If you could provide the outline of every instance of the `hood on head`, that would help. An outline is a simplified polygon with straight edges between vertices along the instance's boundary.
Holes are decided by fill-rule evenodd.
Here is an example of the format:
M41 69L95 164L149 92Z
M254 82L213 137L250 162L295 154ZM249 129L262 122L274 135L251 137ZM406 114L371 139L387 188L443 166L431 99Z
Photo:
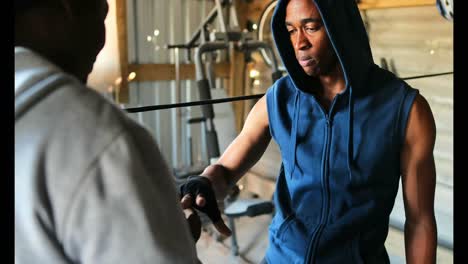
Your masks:
M322 18L323 24L336 54L343 71L346 84L346 91L349 91L348 103L347 150L347 166L350 181L352 177L353 160L352 156L353 150L353 144L354 94L358 94L365 91L365 83L369 71L375 66L372 55L367 33L355 0L310 0L315 4ZM279 0L272 18L272 31L276 46L285 67L292 81L297 89L304 91L320 86L318 78L309 76L304 71L298 62L285 24L286 10L289 0ZM296 91L294 107L293 126L291 140L294 164L297 145L297 127L299 122L300 96ZM291 172L295 167L294 165Z
M351 87L355 91L361 87L369 70L374 64L372 55L366 30L360 15L358 7L355 0L310 0L315 4L322 17L323 23L342 68L346 82L346 87ZM317 78L308 76L297 61L293 47L290 41L289 34L285 25L286 9L289 0L279 0L272 18L272 31L276 46L285 67L289 75L297 88L304 91L304 87L310 87L312 82L318 82Z

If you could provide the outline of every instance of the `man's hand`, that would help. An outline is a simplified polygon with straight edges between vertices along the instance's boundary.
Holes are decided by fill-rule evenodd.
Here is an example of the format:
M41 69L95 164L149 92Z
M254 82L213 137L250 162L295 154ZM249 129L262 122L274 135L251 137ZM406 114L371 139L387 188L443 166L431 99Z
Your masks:
M231 236L231 231L226 225L221 217L221 214L219 210L214 192L212 186L211 181L207 177L201 176L190 176L184 184L180 186L181 204L183 209L194 208L206 214L210 219L213 223L216 229L222 234L226 236Z
M190 208L188 208L183 210L187 221L190 228L191 233L193 238L194 238L195 243L197 242L200 237L201 233L201 222L200 218L196 212L196 211Z

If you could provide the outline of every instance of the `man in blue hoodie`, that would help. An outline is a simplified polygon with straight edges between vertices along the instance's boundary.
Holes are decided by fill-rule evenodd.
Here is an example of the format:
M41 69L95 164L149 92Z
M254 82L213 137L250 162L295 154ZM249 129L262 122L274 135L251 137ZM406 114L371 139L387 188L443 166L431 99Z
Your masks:
M181 188L183 207L194 207L208 213L220 233L229 234L216 206L216 198L220 199L260 158L272 137L279 146L282 157L282 164L275 191L276 213L270 226L269 243L265 258L265 263L390 263L384 244L389 230L389 216L393 207L401 176L406 215L405 230L406 263L435 263L437 231L434 212L435 168L433 153L436 131L433 115L425 98L405 82L374 64L368 38L355 0L332 1L328 0L279 0L272 21L273 35L280 54L289 75L277 81L257 103L250 113L241 132L223 154L217 163L206 168L202 175L191 177Z

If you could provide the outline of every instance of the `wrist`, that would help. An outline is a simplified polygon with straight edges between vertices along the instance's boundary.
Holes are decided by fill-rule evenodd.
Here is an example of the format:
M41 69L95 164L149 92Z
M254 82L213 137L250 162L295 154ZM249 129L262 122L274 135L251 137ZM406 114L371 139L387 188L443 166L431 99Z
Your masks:
M219 198L224 198L230 189L235 186L235 182L232 179L229 169L220 164L214 164L209 166L205 169L201 175L209 179L213 186L213 188L217 196L219 195Z

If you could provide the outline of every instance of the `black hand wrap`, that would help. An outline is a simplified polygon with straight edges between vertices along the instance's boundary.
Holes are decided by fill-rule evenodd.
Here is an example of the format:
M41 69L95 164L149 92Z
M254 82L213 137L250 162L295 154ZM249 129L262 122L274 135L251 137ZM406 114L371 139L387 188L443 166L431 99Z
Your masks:
M221 218L221 215L219 210L214 192L212 187L211 182L208 178L201 176L190 176L185 183L180 186L180 192L181 198L188 194L192 197L193 201L193 207L198 210L206 214L211 220L214 223L218 222ZM205 200L205 204L203 207L199 207L196 203L196 199L198 195L203 196Z

